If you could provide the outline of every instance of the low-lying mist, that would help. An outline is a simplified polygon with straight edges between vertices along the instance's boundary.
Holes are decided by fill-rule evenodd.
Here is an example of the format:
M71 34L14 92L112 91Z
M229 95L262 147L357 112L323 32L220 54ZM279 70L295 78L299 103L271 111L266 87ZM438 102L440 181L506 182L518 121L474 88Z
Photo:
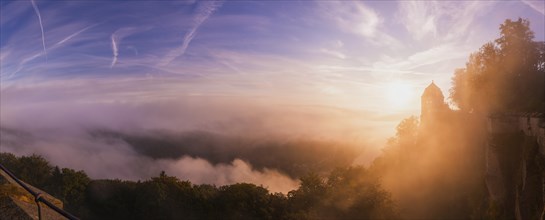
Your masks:
M221 185L245 182L268 186L271 191L286 192L297 187L297 177L312 171L324 172L336 167L350 165L362 151L361 146L341 144L337 142L314 141L301 139L291 141L256 139L227 136L204 132L187 132L176 135L170 135L159 132L146 132L138 135L99 131L94 131L84 134L67 136L56 132L40 133L32 133L3 127L0 131L2 150L22 155L35 154L42 155L60 166L72 167L85 170L91 177L102 178L135 180L148 178L156 175L163 170L182 179L188 179L195 183L207 183Z
M332 141L320 141L309 139L284 139L239 137L223 135L201 131L186 132L178 134L170 134L163 132L145 132L141 134L127 134L108 131L96 131L92 133L95 138L127 143L138 154L155 159L177 159L186 156L202 158L215 165L229 163L239 159L250 163L254 169L261 171L270 168L278 170L295 178L305 174L310 171L322 171L331 169L337 166L349 166L363 150L362 146Z
M55 84L47 88L49 95L40 93L43 87L13 87L2 90L1 132L0 151L19 155L40 154L57 166L84 170L93 178L139 180L155 176L163 170L172 175L198 183L205 183L221 185L242 182L249 182L268 187L272 191L287 192L297 186L299 176L309 172L326 172L336 167L354 164L367 164L378 154L388 129L395 120L384 120L384 115L323 106L282 104L242 98L200 97L181 96L176 98L145 100L133 98L128 101L114 101L119 97L106 89L96 91L89 87L85 89ZM69 91L61 92L62 87Z

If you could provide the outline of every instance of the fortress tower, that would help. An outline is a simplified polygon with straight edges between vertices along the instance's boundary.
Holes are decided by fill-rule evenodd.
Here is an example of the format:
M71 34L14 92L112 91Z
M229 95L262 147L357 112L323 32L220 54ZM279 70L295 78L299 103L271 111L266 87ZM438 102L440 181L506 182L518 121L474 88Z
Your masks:
M444 101L444 97L439 87L433 82L427 87L425 89L421 97L421 113L420 120L421 124L425 126L430 124L433 121L437 120L442 115L449 110L448 106Z

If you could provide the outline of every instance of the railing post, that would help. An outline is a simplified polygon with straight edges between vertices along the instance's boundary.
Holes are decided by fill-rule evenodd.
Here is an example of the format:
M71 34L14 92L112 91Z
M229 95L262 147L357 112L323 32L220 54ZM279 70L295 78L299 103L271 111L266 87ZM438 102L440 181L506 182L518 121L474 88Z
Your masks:
M37 206L38 210L38 219L41 220L42 220L41 208L39 199L42 198L42 194L41 193L37 193L35 196L35 202Z
M31 189L24 183L20 180L17 177L1 164L0 165L0 169L2 170L19 185L34 197L36 202L38 206L38 211L39 219L41 220L41 207L39 203L41 202L56 212L68 219L73 220L80 220L77 217L61 209L50 202L43 197L41 193L35 192Z

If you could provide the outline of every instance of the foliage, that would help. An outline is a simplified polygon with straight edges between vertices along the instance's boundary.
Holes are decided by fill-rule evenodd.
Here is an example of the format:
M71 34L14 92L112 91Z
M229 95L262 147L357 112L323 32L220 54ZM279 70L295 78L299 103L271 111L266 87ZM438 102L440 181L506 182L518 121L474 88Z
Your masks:
M16 173L18 178L25 180L29 184L40 187L44 187L51 177L53 169L49 163L42 157L37 155L25 156L18 158L11 154L2 153L0 156L0 162L10 169L14 173Z
M457 69L452 79L453 86L450 91L450 98L460 109L468 112L475 111L485 113L503 111L543 111L545 107L545 43L533 41L534 34L529 27L529 21L521 18L515 21L508 19L500 26L500 37L494 41L484 44L479 51L471 54L465 68Z
M475 209L479 208L482 204L487 205L482 200L486 191L482 177L484 156L482 149L483 140L478 131L482 131L486 127L481 127L477 120L472 120L470 116L451 112L448 117L438 118L434 121L425 123L434 123L434 126L419 127L419 123L416 117L412 116L401 121L397 127L396 135L388 141L387 145L380 156L375 159L369 168L369 176L380 176L381 184L391 193L397 204L400 216L407 219L470 219ZM470 120L475 123L466 123Z
M287 196L281 193L271 193L264 187L246 183L239 183L217 187L205 184L196 185L161 172L158 176L142 182L114 180L92 180L83 172L65 168L52 167L46 160L39 156L17 157L8 153L0 153L0 162L14 172L30 172L37 163L43 166L40 170L49 172L45 175L36 175L40 181L33 179L34 172L19 176L25 181L39 183L37 187L42 188L63 201L67 210L84 219L247 219L389 219L398 218L394 203L389 194L380 187L379 180L362 167L337 168L325 178L315 173L310 173L301 177L301 183L298 189L289 192Z
M57 198L63 201L65 209L74 212L86 212L82 207L83 207L85 200L85 191L91 179L82 171L76 171L72 169L65 168L61 169L57 167L52 167L49 162L42 157L38 155L16 157L15 155L8 153L0 153L0 162L20 179L31 185L42 189Z
M71 210L76 210L84 204L85 200L85 192L86 188L91 181L89 177L82 171L76 171L72 169L66 168L58 169L60 168L56 167L54 169L48 185L44 189L48 191L64 202L64 208Z
M339 168L332 171L326 179L324 179L315 174L310 174L302 178L300 187L296 190L292 191L287 195L292 209L297 210L291 218L304 219L395 219L399 218L396 207L389 194L380 187L379 180L371 175L368 170L360 166L355 167Z

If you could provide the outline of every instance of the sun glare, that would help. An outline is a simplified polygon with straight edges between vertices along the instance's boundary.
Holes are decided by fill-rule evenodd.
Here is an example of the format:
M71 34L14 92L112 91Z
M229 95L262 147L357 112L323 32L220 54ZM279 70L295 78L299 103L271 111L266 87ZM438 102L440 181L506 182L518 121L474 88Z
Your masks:
M397 81L398 82L394 82L387 84L387 97L388 101L392 107L393 106L398 107L407 105L410 101L413 96L414 92L412 88L409 84L403 82Z

